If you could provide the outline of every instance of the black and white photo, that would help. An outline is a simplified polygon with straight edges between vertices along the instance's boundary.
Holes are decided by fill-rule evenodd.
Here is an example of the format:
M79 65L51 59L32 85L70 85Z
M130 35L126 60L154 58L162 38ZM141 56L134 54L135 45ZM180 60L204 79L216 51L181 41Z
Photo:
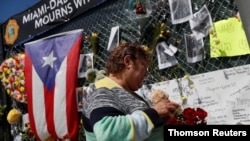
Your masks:
M201 61L204 57L204 44L203 39L197 39L195 35L193 34L185 34L185 38L186 54L187 62L190 63L195 63Z
M80 56L78 68L78 78L84 78L86 77L85 74L88 69L93 69L93 53L88 53L90 54L80 54Z
M170 44L166 50L164 52L171 56L175 56L174 55L177 51L177 49L174 45Z
M193 13L192 9L191 0L168 0L169 2L171 16L172 24L179 24L185 22L189 20L193 17Z
M167 51L166 50L169 50L169 49L168 45L164 42L161 42L157 44L156 49L157 57L158 61L158 65L159 69L163 69L176 65L178 62L175 56L174 55L172 56L165 52ZM170 52L168 51L167 52Z
M196 12L191 20L189 20L190 26L191 29L193 33L196 37L197 38L202 38L208 35L209 34L209 30L213 27L212 19L209 11L206 6L205 4L198 12Z

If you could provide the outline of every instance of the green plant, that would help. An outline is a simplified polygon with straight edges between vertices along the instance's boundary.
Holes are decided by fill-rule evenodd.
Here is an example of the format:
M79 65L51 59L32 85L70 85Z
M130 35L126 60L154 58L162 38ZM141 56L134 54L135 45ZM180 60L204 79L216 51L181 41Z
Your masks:
M7 106L8 105L0 105L0 122L2 119L3 114L4 116L4 112Z

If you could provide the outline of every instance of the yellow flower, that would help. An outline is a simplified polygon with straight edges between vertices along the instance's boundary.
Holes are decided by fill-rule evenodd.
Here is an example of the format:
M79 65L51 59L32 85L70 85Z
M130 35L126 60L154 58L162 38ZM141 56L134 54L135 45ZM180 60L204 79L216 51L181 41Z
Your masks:
M193 84L192 84L188 86L190 87L188 88L192 89L196 86Z
M25 89L22 85L20 88L21 93L22 91L23 93Z
M14 82L16 86L20 84L21 83L17 80Z
M94 38L98 38L98 34L93 32L92 33L92 37Z
M166 30L166 34L169 35L170 34L170 30Z
M148 46L144 46L144 50L148 52L150 49Z
M21 58L25 58L25 54L21 54Z
M161 23L160 27L163 28L165 28L166 24L165 23Z
M24 72L21 72L20 77L23 78L24 76Z
M127 43L124 39L123 41L122 39L121 44L126 44Z
M185 74L184 78L187 79L189 79L190 78L190 74Z
M182 95L181 98L182 102L185 103L187 102L187 97Z
M192 80L188 79L188 84L189 88L193 89L195 85L194 84Z
M10 74L11 72L10 68L9 70L8 68L6 71L7 74Z
M9 61L12 62L13 62L14 59L13 58L9 58Z

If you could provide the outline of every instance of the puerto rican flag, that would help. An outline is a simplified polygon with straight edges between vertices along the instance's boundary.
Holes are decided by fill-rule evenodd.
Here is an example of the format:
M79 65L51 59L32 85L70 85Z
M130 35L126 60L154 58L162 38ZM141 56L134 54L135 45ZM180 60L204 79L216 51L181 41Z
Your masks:
M25 44L25 64L24 68L25 78L25 83L28 102L28 109L30 124L32 130L38 140L44 141L49 139L64 140L69 140L74 141L78 140L79 119L77 109L76 93L75 90L77 83L78 65L80 53L80 49L83 37L81 28L77 30L75 30L54 35L38 40L31 42Z

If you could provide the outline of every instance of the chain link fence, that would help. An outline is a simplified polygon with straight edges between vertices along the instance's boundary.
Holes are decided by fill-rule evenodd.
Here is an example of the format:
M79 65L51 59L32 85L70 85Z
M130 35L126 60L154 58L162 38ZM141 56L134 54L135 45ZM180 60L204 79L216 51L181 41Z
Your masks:
M107 49L111 28L115 26L120 26L120 41L138 41L145 45L151 46L152 42L153 31L152 26L154 22L164 22L169 30L171 35L166 39L166 43L175 45L179 51L175 55L182 69L176 71L176 68L172 67L163 70L158 69L157 55L154 54L152 63L155 64L150 69L149 75L146 79L146 83L154 83L172 79L178 77L178 78L183 77L185 71L192 75L238 66L244 65L250 63L249 55L245 55L233 57L210 58L210 51L209 36L204 38L204 46L205 52L203 61L191 64L186 61L184 34L191 34L189 23L187 22L175 25L171 24L170 10L169 5L167 0L151 0L152 7L153 11L145 26L141 29L137 22L131 19L125 11L125 5L127 0L109 0L99 6L60 26L41 35L34 38L34 40L58 33L78 29L83 29L86 35L91 35L92 32L99 33L99 38L98 45L99 49L97 53L98 58L94 61L94 67L97 69L103 69L106 60L109 55ZM234 16L238 11L236 6L233 0L191 0L193 13L199 10L204 5L206 5L211 15L213 22L214 22ZM90 45L83 41L82 49L83 53L91 53L92 51ZM13 49L7 51L7 57L23 50L23 46L19 48Z

